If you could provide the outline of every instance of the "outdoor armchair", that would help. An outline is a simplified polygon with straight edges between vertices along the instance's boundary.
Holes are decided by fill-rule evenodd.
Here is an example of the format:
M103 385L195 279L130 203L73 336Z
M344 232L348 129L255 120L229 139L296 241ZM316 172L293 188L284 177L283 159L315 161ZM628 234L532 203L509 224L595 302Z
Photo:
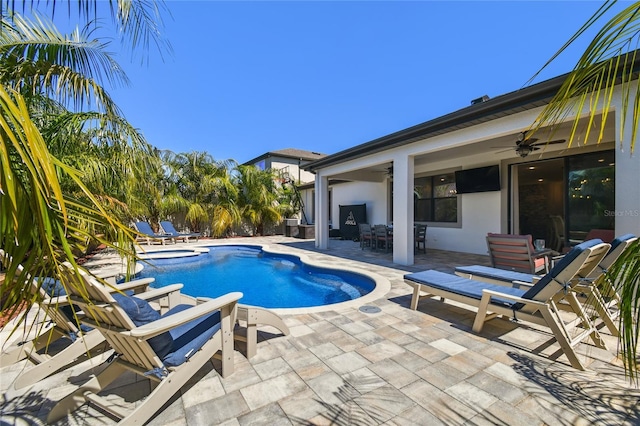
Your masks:
M492 267L513 271L529 273L548 272L548 262L547 255L551 254L549 250L543 255L536 254L532 241L532 235L497 234L489 233L486 238L491 263Z
M8 344L3 345L0 355L0 367L10 365L26 358L30 359L35 365L26 368L15 380L14 387L18 389L38 382L73 362L82 355L91 355L92 350L105 341L104 337L96 330L76 321L84 314L71 304L61 283L50 278L31 280L31 292L38 295L38 304L44 315L44 322L28 325L25 318L25 327L30 327L25 337L13 340ZM158 309L168 309L174 295L183 285L176 285L150 290L149 285L154 281L153 277L128 282L112 287L104 287L107 292L127 292L149 300L157 300L156 305ZM56 351L50 351L49 346L60 340ZM18 265L18 272L22 271L22 267ZM0 249L0 256L4 255Z
M77 271L85 282L86 294L72 287L70 299L85 311L84 323L100 331L117 355L104 370L55 405L47 417L47 423L55 422L88 402L95 404L101 409L120 419L123 424L144 424L208 362L217 352L222 351L222 376L226 377L233 372L233 330L237 313L237 303L243 293L233 292L198 305L180 304L161 316L143 300L135 297L110 293L81 271ZM133 410L124 409L98 393L103 392L117 392L117 389L108 389L110 384L128 370L158 383L148 395L134 404Z

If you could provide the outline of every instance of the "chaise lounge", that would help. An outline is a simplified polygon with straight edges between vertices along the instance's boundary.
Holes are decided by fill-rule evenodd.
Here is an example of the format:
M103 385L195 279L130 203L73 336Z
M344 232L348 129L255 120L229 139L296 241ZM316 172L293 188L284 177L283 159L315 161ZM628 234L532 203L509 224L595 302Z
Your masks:
M193 233L181 233L177 231L172 222L168 221L161 221L160 224L161 227L164 232L164 236L168 236L174 238L175 240L182 239L186 244L189 238L194 238L197 242L201 235L199 232Z
M594 308L613 336L619 336L619 330L615 320L620 312L616 308L620 301L620 297L617 293L604 278L604 274L622 254L638 238L632 234L626 234L611 240L611 247L608 253L586 279L578 284L575 289L581 297L582 301ZM539 275L509 271L480 265L455 267L456 275L466 278L504 286L531 286L543 277Z
M480 333L485 322L500 315L549 327L573 367L580 370L586 369L575 353L574 346L589 336L597 347L605 347L604 343L571 289L582 279L589 276L609 250L610 245L598 240L591 240L574 247L553 269L532 287L525 289L502 286L464 278L454 275L431 270L405 275L405 282L414 288L410 308L416 310L420 298L438 296L478 308L473 327L473 332ZM566 299L578 316L572 321L566 323L556 306L561 299ZM569 330L572 325L580 326L573 329L574 333Z
M175 241L174 237L169 235L161 234L156 234L148 222L138 221L133 224L135 228L139 234L136 238L136 241L141 242L146 242L147 245L149 245L153 242L160 242L163 246L167 240Z

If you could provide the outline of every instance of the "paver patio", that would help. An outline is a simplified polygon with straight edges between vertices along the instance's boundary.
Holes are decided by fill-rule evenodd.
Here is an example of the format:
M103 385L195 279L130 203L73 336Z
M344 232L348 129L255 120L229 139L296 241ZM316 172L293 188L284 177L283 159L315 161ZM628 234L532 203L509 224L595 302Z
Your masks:
M403 282L403 274L431 268L451 272L456 265L481 263L488 264L488 257L430 250L416 256L416 264L409 267L394 266L391 254L360 250L358 242L331 240L329 250L315 250L313 241L276 236L233 240L238 243L263 243L287 247L293 253L303 253L318 262L372 271L389 279L392 288L384 297L367 304L380 307L379 313L365 313L354 307L307 314L282 316L292 332L284 338L265 327L261 328L257 355L249 361L242 354L242 343L235 355L235 373L223 380L217 373L219 362L214 360L201 370L166 406L150 423L154 425L289 425L293 424L334 425L541 424L559 425L580 424L640 424L640 390L629 385L620 362L616 358L617 339L601 330L610 350L606 351L583 343L577 349L590 370L583 372L571 368L549 331L516 325L507 320L498 319L488 322L480 336L471 332L474 310L435 300L422 300L417 311L409 310L411 288ZM12 388L13 380L31 361L24 361L0 370L2 424L42 424L51 406L91 374L91 361L83 361L28 388L17 390ZM124 406L151 385L147 380L136 381L133 374L113 384L116 401ZM113 420L91 407L86 406L59 424L115 424Z

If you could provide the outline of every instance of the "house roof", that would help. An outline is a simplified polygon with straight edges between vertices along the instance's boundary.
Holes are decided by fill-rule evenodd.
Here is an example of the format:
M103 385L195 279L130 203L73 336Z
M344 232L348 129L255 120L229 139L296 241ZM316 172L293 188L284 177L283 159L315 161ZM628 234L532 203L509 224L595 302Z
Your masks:
M313 172L324 167L340 163L366 155L409 144L416 141L484 123L503 117L546 105L557 92L569 74L567 73L556 77L494 98L482 97L472 101L472 105L442 116L336 153L314 161L304 166L305 170ZM622 55L632 58L633 78L638 78L638 71L640 67L640 50L635 50Z
M502 95L490 99L480 98L478 102L469 106L448 114L373 140L322 158L304 166L304 170L313 171L366 155L409 144L418 140L451 132L545 105L555 94L568 74L564 75Z
M328 155L325 154L293 148L286 148L286 149L271 151L265 153L255 158L244 163L245 165L249 165L254 164L259 161L271 157L280 157L289 158L307 161L312 161L324 158Z

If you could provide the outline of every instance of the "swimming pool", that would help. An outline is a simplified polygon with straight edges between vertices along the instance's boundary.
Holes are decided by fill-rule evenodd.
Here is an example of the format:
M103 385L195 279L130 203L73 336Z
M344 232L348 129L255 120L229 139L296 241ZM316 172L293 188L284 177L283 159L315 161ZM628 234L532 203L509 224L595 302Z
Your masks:
M331 305L356 299L371 293L376 287L376 279L358 272L322 267L303 262L299 256L266 251L260 246L238 245L207 246L208 252L203 252L196 256L163 259L156 255L151 258L140 275L141 278L152 277L156 279L154 286L159 287L179 282L184 284L183 293L192 296L217 297L232 291L240 291L244 293L241 303L269 308L304 308Z

